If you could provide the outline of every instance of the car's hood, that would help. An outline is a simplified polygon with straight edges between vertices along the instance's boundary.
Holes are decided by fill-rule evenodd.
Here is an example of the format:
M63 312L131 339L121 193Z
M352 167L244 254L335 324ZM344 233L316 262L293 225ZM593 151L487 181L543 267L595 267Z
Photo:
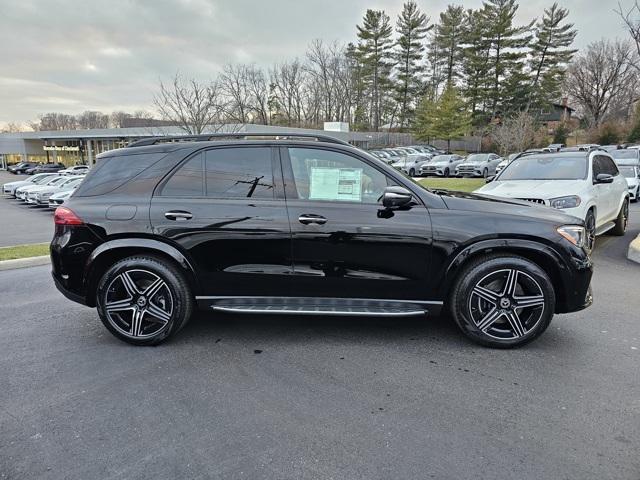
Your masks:
M554 208L538 205L534 203L518 200L507 200L500 198L471 193L435 190L435 193L439 194L449 209L460 210L495 214L500 215L509 215L529 217L539 220L547 221L558 225L567 224L582 224L582 220Z
M68 195L72 193L76 190L77 187L74 187L70 188L63 188L53 194L52 197L58 197L64 195Z
M428 164L435 166L448 166L450 163L447 161L439 161L437 162L431 162Z
M16 188L27 185L32 184L32 182L21 180L22 181L17 181L5 183L4 186L8 186L13 188L15 187Z
M547 199L569 195L576 191L578 180L508 180L502 181L498 180L487 184L476 190L475 193L500 197L513 198L536 198Z
M62 187L56 186L42 186L41 188L30 190L32 191L36 191L40 193L48 193L53 192L62 191L66 188Z
M487 162L468 162L464 161L466 162L462 162L457 166L479 166Z
M42 186L38 185L26 185L18 188L17 190L22 191L20 192L30 191L35 188L40 187Z

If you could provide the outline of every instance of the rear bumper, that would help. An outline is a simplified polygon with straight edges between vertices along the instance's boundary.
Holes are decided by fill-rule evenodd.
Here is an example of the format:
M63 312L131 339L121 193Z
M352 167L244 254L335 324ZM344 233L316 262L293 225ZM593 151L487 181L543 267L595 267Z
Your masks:
M56 274L52 271L52 276L56 287L66 298L80 304L87 306L86 299L85 297L68 289L63 285L62 280L57 278Z

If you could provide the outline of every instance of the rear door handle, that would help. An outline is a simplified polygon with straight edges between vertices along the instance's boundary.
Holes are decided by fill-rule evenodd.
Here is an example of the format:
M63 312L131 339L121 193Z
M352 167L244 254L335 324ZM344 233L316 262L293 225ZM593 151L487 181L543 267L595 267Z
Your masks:
M314 224L322 225L327 223L327 219L321 215L311 214L303 214L298 217L299 222L305 225Z
M191 219L193 216L190 212L184 211L169 211L164 213L164 215L167 219L172 220L179 221L183 221Z

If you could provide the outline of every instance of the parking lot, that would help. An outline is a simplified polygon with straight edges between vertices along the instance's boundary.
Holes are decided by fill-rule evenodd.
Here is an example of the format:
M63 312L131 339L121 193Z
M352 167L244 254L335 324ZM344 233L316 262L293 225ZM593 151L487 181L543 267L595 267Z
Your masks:
M579 313L557 316L546 333L537 341L519 350L488 350L467 342L448 319L373 319L216 315L198 315L174 340L156 348L136 348L118 341L104 329L94 310L71 303L55 290L47 266L0 272L2 334L0 344L0 478L128 478L364 478L470 478L637 479L640 474L640 386L638 382L640 339L638 283L640 266L625 260L628 243L640 230L640 207L632 204L630 228L625 237L600 236L595 254L594 306ZM49 240L51 213L2 200L0 218L5 225L1 244L31 243Z

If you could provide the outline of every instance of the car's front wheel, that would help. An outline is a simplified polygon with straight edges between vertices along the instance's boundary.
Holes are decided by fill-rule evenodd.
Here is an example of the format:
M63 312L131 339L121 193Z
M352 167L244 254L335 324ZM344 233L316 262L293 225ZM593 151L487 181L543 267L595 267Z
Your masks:
M444 177L449 177L450 175L450 173L449 168L445 168L443 174Z
M509 348L521 346L533 340L544 332L552 319L555 309L555 293L549 276L536 264L522 257L497 255L478 258L464 268L454 285L450 302L454 320L465 335L476 343L495 348Z
M411 168L409 171L409 176L414 177L415 175L415 169Z
M194 301L188 282L177 268L167 261L151 256L142 255L126 258L117 262L106 271L99 282L97 290L97 309L102 322L110 332L118 338L134 345L156 345L164 341L183 327L189 319L193 310Z

